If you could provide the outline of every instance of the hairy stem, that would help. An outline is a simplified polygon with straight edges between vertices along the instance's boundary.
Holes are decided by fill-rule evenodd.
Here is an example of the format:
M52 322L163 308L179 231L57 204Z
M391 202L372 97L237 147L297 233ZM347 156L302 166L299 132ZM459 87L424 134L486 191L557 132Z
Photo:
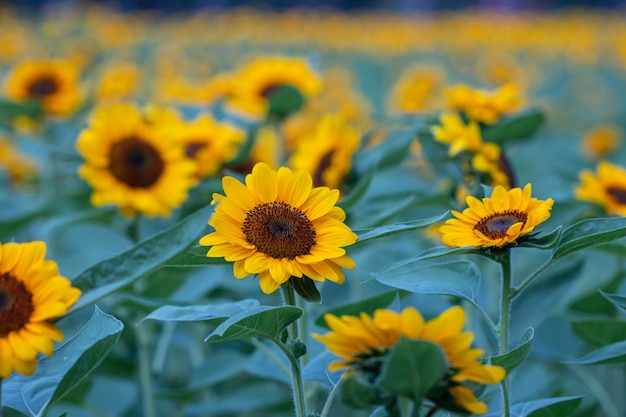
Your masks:
M499 355L503 355L509 352L509 328L512 292L512 272L510 251L506 250L499 259L502 271L500 316L498 328L499 332ZM510 404L509 381L508 375L501 381L502 401L502 417L510 417Z
M300 361L283 343L279 343L279 347L284 351L288 358L291 365L292 387L294 399L295 413L296 411L295 417L306 417L306 407L303 382L301 374L301 366ZM293 289L289 284L281 285L281 288L283 299L285 305L296 306L295 293ZM288 331L289 339L293 341L298 339L298 323L295 319L289 326Z

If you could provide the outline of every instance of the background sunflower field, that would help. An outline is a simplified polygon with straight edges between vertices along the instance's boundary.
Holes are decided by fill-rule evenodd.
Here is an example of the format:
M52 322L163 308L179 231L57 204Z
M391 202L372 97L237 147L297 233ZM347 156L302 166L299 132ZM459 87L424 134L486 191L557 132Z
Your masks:
M483 9L396 12L384 10L281 9L237 7L163 13L156 10L119 11L95 5L39 8L37 12L0 4L0 244L45 241L46 255L82 294L74 304L51 321L65 334L50 356L40 352L34 373L10 372L1 380L0 416L66 417L337 416L523 416L625 417L626 413L626 189L626 75L626 18L620 9L562 9L500 13ZM507 376L458 382L442 351L471 352L435 335L378 346L385 365L375 364L370 381L357 379L369 363L361 355L353 358L353 374L342 377L329 364L337 359L326 332L337 331L339 348L351 344L325 314L362 317L357 325L369 348L384 338L379 331L400 328L402 337L412 334L393 313L371 327L364 323L379 309L417 308L427 322L458 306L464 309L464 328L483 353L468 370L503 369ZM467 208L469 197L494 199L496 217L513 215L535 230L506 240L506 247L446 247L440 226ZM269 248L270 259L253 258L247 227L236 223L250 218L274 182L288 204L279 208L319 234L303 248ZM13 260L0 258L0 371L26 353L9 351L14 288L9 286ZM544 202L539 221L527 195L503 192L532 184L532 197ZM434 333L444 334L461 321L449 325L431 324ZM433 394L438 384L443 377L447 402ZM310 183L288 173L282 167L310 174ZM282 236L284 223L272 223L271 233ZM294 303L276 288L296 290ZM411 369L402 357L422 359ZM451 373L435 378L437 364ZM470 401L454 388L472 391ZM471 407L477 398L489 411Z

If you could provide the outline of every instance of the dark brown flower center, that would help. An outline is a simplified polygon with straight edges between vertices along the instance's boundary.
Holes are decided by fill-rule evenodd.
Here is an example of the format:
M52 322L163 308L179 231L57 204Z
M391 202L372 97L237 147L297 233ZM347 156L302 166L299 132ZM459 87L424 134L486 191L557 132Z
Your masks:
M258 205L248 212L242 228L248 242L256 246L259 251L273 258L280 259L284 258L293 259L298 256L307 255L316 243L316 232L311 222L302 211L283 202L272 202Z
M620 204L626 204L626 189L614 187L611 187L607 189L607 193L617 202Z
M482 219L479 223L474 226L474 229L480 231L482 234L491 239L497 239L505 237L508 229L516 223L520 222L525 223L527 219L527 214L521 212L508 210L502 213L496 213Z
M29 321L34 309L31 293L22 282L18 280L12 275L8 273L2 273L0 276L0 338L6 337L10 332L22 329Z
M185 149L185 153L186 157L190 158L194 158L197 153L202 149L206 148L207 147L207 143L198 141L199 142L191 142L186 145Z
M277 90L283 85L281 84L270 84L266 86L260 91L260 94L263 98L267 99Z
M148 142L138 137L128 137L114 144L111 148L109 154L110 163L109 168L112 173L117 179L131 187L136 188L148 188L157 182L164 170L164 163L158 150Z
M27 88L28 93L29 97L36 98L42 98L52 94L56 92L59 88L58 81L54 78L50 76L44 76L39 78L30 84Z
M313 186L315 187L324 186L323 175L327 168L329 168L331 164L333 153L334 155L334 150L331 150L322 157L319 162L314 173L313 178Z

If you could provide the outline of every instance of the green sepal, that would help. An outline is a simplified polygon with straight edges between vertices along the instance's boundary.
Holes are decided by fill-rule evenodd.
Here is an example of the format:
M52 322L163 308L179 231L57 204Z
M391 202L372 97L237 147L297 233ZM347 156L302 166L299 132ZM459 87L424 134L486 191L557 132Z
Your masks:
M316 303L321 303L322 297L315 284L315 281L310 278L306 276L298 277L293 276L289 279L288 283L295 291L299 295L306 301Z

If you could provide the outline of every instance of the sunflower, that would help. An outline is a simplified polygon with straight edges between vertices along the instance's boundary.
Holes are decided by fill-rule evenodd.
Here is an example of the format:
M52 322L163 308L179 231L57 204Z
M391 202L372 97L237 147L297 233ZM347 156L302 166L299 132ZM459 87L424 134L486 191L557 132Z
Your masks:
M602 125L589 130L584 136L581 145L585 156L594 159L601 158L617 150L621 145L623 133L621 131L618 127L610 125Z
M436 390L427 394L427 398L444 408L459 407L468 412L481 414L487 412L487 406L482 402L478 401L472 392L463 383L469 381L484 384L494 384L500 382L505 376L505 370L499 366L484 365L477 360L484 354L482 350L469 347L474 337L470 332L461 332L465 322L465 312L461 307L456 306L444 311L439 317L426 321L414 307L405 308L401 313L389 310L377 309L372 316L362 312L359 316L343 316L339 317L328 313L324 317L331 331L324 335L312 334L315 339L325 344L327 349L340 358L329 365L329 372L346 369L350 372L371 372L372 367L364 368L370 359L383 357L403 337L413 340L426 340L439 346L445 355L449 370L444 378L449 392L447 397L453 396L454 404L449 404L445 394Z
M99 100L117 100L127 98L133 95L137 90L139 86L141 77L141 73L138 67L130 63L120 62L118 63L110 64L101 75L96 91L96 95Z
M240 109L246 114L256 117L271 115L283 117L292 112L300 109L306 101L317 94L322 89L322 83L319 75L315 73L303 59L276 56L259 58L250 62L238 71L234 79L233 88L228 99L231 108ZM272 107L272 101L278 97L279 93L281 103L277 108Z
M360 136L357 130L348 125L338 116L327 115L319 120L312 133L299 141L295 151L290 160L290 165L297 170L304 170L312 174L314 186L326 186L332 188L339 188L351 167L352 158L359 145Z
M0 244L0 378L7 378L13 370L25 375L31 375L37 367L37 357L39 352L50 356L54 350L54 341L63 341L63 333L56 327L47 321L65 314L81 295L81 291L71 286L71 281L59 275L57 264L53 261L44 259L46 252L45 242L36 241L27 243L12 243Z
M37 170L37 165L35 161L12 146L10 142L0 137L0 172L5 171L10 182L14 184L19 184L35 177Z
M246 176L244 184L229 176L223 178L224 196L215 193L213 202L218 205L208 224L216 230L200 239L200 245L212 246L206 255L210 257L223 257L228 261L234 261L234 274L237 279L244 278L251 274L259 274L260 288L268 295L292 277L306 277L318 281L326 279L341 284L345 280L342 268L353 269L356 263L346 255L344 247L354 243L358 237L344 224L345 212L335 205L340 192L324 187L313 188L311 175L303 171L295 172L285 167L273 170L263 163L257 163L250 174Z
M486 248L495 247L499 248L514 242L519 238L530 233L539 224L548 219L554 202L551 198L540 200L531 197L531 185L527 184L523 190L517 187L507 191L504 187L500 186L495 187L490 198L485 198L481 201L471 195L465 199L468 206L462 213L452 210L455 219L448 219L440 229L443 236L443 243L452 247L472 246Z
M490 91L475 89L463 84L449 88L446 92L449 107L454 110L463 111L470 119L487 124L493 124L497 122L502 115L510 112L516 109L522 105L523 101L520 96L519 87L514 83L508 83L494 91Z
M48 61L25 61L15 67L6 81L7 95L14 100L21 102L31 100L40 101L44 111L52 115L63 116L71 114L78 106L81 100L81 94L78 83L79 75L76 65L68 61L56 60Z
M575 193L577 198L582 200L594 202L603 206L607 214L612 215L626 216L626 169L620 166L614 165L606 161L601 161L597 167L597 174L585 170L580 175L581 184L576 188Z
M171 131L169 118L161 124L149 122L139 109L130 104L113 104L100 107L95 111L88 128L82 131L75 146L86 160L79 170L79 175L87 181L94 189L91 199L94 205L116 204L124 215L131 216L139 212L149 216L168 216L172 210L182 204L186 197L188 189L194 185L196 165L192 160L185 157L183 145Z
M416 66L405 69L392 89L389 99L389 106L392 111L408 113L423 112L432 109L432 105L436 95L442 88L444 77L441 69Z

